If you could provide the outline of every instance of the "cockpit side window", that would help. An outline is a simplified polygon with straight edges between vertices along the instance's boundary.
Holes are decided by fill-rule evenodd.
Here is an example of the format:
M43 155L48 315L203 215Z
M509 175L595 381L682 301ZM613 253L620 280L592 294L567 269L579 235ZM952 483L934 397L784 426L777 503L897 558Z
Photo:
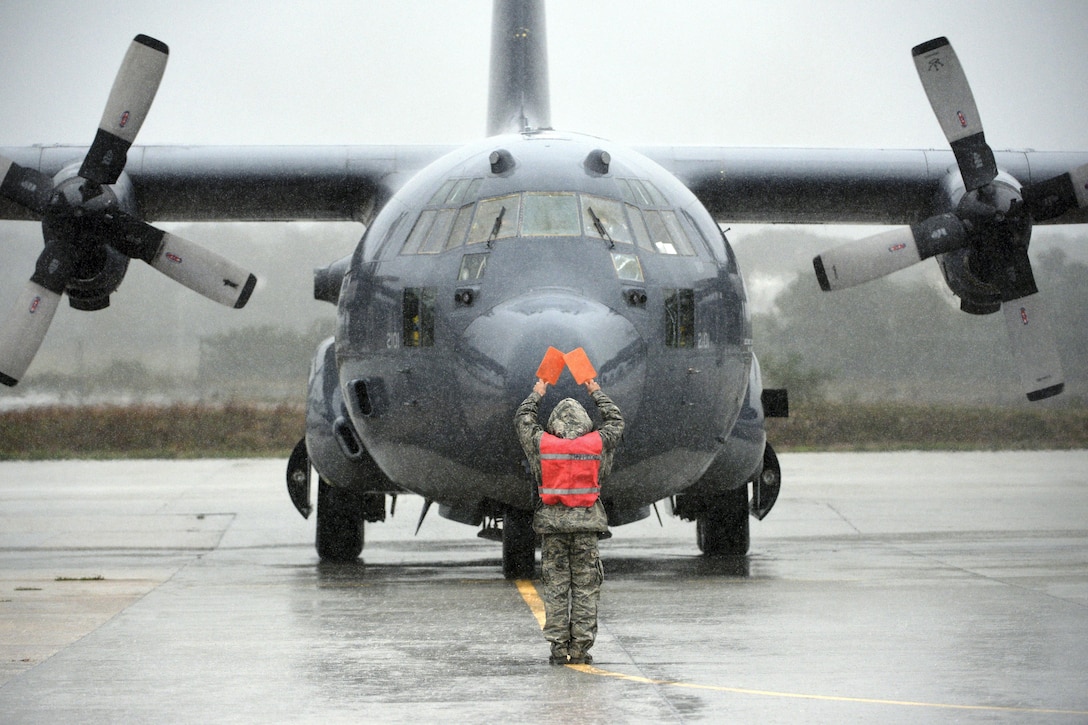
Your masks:
M463 178L465 179L448 179L435 193L427 203L427 207L440 206L459 205L468 200L474 200L482 183L482 179Z
M442 209L437 211L434 222L425 238L420 245L417 253L424 254L435 254L441 252L447 241L458 210L454 209Z
M675 212L668 210L643 210L644 215L654 250L662 254L692 256L694 252L680 224Z
M460 245L464 239L482 180L478 178L447 179L432 196L425 209L421 212L400 251L401 255L435 254Z
M632 179L618 179L617 182L626 204L627 211L630 218L635 242L640 248L666 255L692 256L697 255L688 233L675 212L659 189L648 180Z
M718 235L712 238L708 238L702 229L687 209L684 208L682 221L686 230L694 230L689 236L699 240L711 257L723 262L728 263L728 255L725 248L724 238L718 227Z
M451 190L446 200L445 204L461 204L467 201L475 201L477 197L479 189L482 183L482 179L477 178L475 179L465 179L459 180Z
M415 254L419 252L421 246L426 239L432 228L438 213L436 210L424 210L417 220L410 233L400 253L408 255Z
M691 256L695 255L695 251L691 244L689 239L681 224L677 214L671 210L665 210L660 213L671 238L676 246L680 254L686 256Z
M458 210L456 218L453 224L451 232L444 248L446 250L454 249L460 246L464 243L466 234L469 228L475 205L470 203L462 207Z
M418 219L401 251L402 254L435 254L441 252L450 237L451 228L458 214L458 209L439 209L437 210L424 210Z
M401 212L389 226L377 247L371 256L376 257L383 255L386 249L395 237L398 230L408 217L408 212ZM373 228L366 230L369 236Z
M657 187L647 180L631 179L617 179L624 200L631 204L644 207L649 206L668 206L667 200Z
M631 223L633 233L637 246L648 251L655 251L647 226L641 211L635 206L627 203L626 207Z
M453 187L460 181L456 179L448 179L443 184L435 193L428 202L427 206L440 206L444 205Z

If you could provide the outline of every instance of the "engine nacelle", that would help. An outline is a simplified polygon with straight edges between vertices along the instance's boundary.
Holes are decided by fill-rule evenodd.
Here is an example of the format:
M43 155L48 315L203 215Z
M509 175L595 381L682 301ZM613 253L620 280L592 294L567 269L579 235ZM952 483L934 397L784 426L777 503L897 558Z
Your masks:
M314 269L314 298L319 301L325 301L337 306L343 280L350 269L352 257L349 255L325 267Z

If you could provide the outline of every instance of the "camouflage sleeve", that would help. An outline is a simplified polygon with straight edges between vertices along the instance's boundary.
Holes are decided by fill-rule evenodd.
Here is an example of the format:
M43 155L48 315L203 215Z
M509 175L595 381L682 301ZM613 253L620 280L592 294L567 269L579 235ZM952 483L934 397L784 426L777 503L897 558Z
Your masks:
M600 389L591 394L601 416L602 422L598 429L606 449L613 449L617 447L621 439L625 424L621 411L608 395Z
M620 410L610 397L601 390L596 390L591 396L597 405L602 422L598 429L603 443L603 450L600 471L600 477L603 482L611 473L613 462L613 455L621 440L625 424Z
M514 417L514 426L518 438L532 469L534 479L539 480L540 473L539 452L539 441L544 431L538 420L538 410L541 396L533 391L518 407Z

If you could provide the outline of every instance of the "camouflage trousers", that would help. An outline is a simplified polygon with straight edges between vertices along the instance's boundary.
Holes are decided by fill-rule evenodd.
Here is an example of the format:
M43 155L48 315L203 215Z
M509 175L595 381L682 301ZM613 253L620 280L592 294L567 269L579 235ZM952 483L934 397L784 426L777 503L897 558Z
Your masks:
M545 613L544 636L551 643L553 656L581 656L593 645L597 631L598 602L604 575L598 549L598 534L594 532L543 534L541 567Z

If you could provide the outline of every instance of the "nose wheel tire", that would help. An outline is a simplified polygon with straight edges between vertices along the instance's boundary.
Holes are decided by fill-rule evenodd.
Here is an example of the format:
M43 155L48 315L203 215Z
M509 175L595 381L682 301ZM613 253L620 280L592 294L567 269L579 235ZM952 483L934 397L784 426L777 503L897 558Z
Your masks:
M696 518L696 533L698 546L705 556L711 557L722 556L734 556L747 554L750 544L749 509L747 486L741 486L716 498L709 503L707 509Z
M318 555L323 561L344 562L354 561L361 554L364 543L364 523L358 494L345 488L334 487L319 478L318 488L315 544Z

